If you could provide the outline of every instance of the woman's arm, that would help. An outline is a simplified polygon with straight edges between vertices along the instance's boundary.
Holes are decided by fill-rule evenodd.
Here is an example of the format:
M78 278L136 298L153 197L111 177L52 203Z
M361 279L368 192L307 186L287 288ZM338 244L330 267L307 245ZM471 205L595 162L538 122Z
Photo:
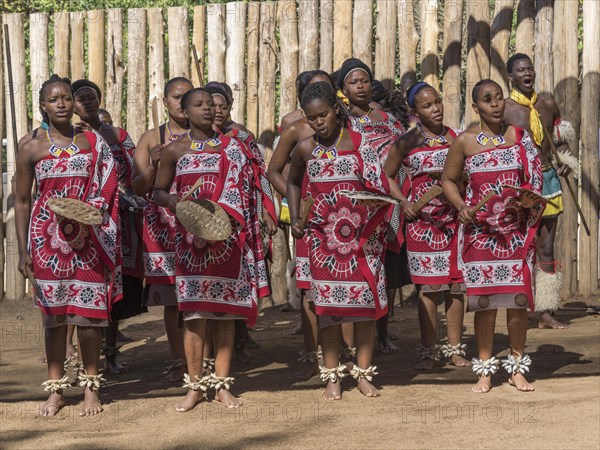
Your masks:
M32 265L32 261L28 249L28 230L31 211L31 194L34 177L34 166L31 158L33 150L31 143L33 141L28 141L18 150L16 165L17 169L16 173L15 192L15 221L19 258L18 269L25 278L30 274L33 274Z
M294 147L298 142L297 135L298 131L295 126L290 126L281 133L278 144L270 161L267 173L268 178L270 182L281 196L286 196L286 180L282 173L286 165L290 161L290 156Z
M416 215L412 207L413 206L402 193L400 188L397 183L396 178L401 167L404 159L407 153L406 148L406 134L404 136L396 140L389 152L384 168L390 187L390 192L391 196L399 200L405 217L410 220L414 219Z
M134 165L132 173L132 185L136 195L143 196L151 192L158 170L158 166L164 147L160 143L153 145L154 137L154 130L149 130L142 135L134 154Z
M161 163L154 184L153 199L158 205L169 209L172 213L176 213L176 205L181 201L181 197L169 194L169 191L172 185L175 174L175 153L172 146L174 143L167 146L161 158Z
M300 143L296 148L292 154L292 159L287 184L286 195L290 212L291 231L295 238L300 238L304 235L304 231L301 226L301 221L299 213L300 205L302 184L306 168L306 164L303 157L303 154Z
M471 208L467 206L462 197L459 188L464 167L464 135L461 135L453 142L449 149L442 176L442 185L443 193L447 200L459 211L458 218L462 223L466 223L472 220L471 213Z

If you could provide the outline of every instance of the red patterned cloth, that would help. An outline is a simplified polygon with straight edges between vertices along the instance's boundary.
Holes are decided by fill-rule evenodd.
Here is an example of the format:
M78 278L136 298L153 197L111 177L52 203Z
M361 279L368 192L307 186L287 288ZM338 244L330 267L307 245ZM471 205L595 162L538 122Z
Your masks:
M296 261L296 285L297 289L301 289L308 290L312 289L312 277L310 271L309 249L311 244L310 234L306 233L302 239L295 239ZM309 178L306 172L303 180L301 192L301 197L303 200L310 196L308 189L309 185ZM301 207L304 208L304 203L301 203ZM304 211L300 211L300 215L304 213Z
M168 209L158 206L154 201L148 200L144 208L143 233L144 255L144 268L146 284L175 284L175 258L176 230L176 218Z
M377 112L383 116L382 121L364 121L364 118L354 117L350 117L350 125L353 130L367 137L380 158L382 167L384 166L390 149L397 138L405 133L406 131L400 122L392 115L379 111ZM387 234L387 249L399 254L404 240L403 227L404 221L400 206L395 206L389 209L387 220L389 224ZM408 189L405 183L406 176L401 169L398 175L397 180L404 193L408 193Z
M118 144L109 145L114 159L117 165L120 196L119 201L122 239L121 243L123 258L123 274L137 278L144 278L142 241L141 237L143 216L141 207L128 200L134 198L132 183L133 159L135 148L135 144L125 129L117 128L119 131Z
M252 226L257 217L249 213L252 200L249 185L250 179L244 173L250 170L250 163L239 141L220 135L222 149L216 152L208 150L185 154L177 161L175 178L172 190L182 197L200 177L204 181L191 197L209 199L219 204L231 217L233 233L227 240L215 242L206 241L193 235L177 221L176 268L176 291L180 311L203 311L241 315L248 318L248 323L251 327L256 319L258 294Z
M406 230L405 234L410 272L413 283L421 285L444 285L464 281L456 263L456 244L457 211L446 199L442 194L433 199L417 213L417 218L406 223ZM408 199L411 203L415 202L432 187L436 185L441 186L441 179L429 176L433 173L441 175L450 145L446 143L432 147L425 146L411 150L403 161L405 172L408 176L408 181L410 188ZM455 138L460 131L449 129L450 133Z
M535 259L535 236L544 205L537 203L530 209L522 208L519 203L520 194L513 189L501 187L505 184L529 189L541 195L542 183L542 172L538 153L528 133L520 128L514 127L517 134L517 143L511 146L496 147L465 158L465 169L469 176L465 202L471 206L475 205L490 191L496 193L478 213L472 223L459 226L459 267L462 269L469 297L478 296L481 308L494 307L494 294L512 294L517 307L529 306L533 310L532 276Z
M93 132L84 132L90 144L90 150L81 150L70 157L64 150L56 157L49 154L35 165L35 173L39 193L32 207L29 242L34 274L39 287L37 297L42 311L48 315L72 314L92 319L108 319L112 305L122 298L122 283L117 168L109 147L101 136ZM88 226L56 215L47 205L49 198L73 198L81 200L101 210L103 219L102 225Z
M263 216L263 212L265 209L275 223L277 223L277 217L271 187L266 174L266 166L258 146L251 134L245 131L236 129L231 129L227 135L238 140L244 151L251 165L252 171L244 171L244 175L248 177L248 183L250 190L251 207L248 215L253 218L249 225L250 230L253 236L256 275L258 286L258 294L259 298L270 296L270 291L265 260L266 255L263 245L263 239L260 230L260 222Z
M306 172L309 178L309 189L315 202L309 216L310 248L310 266L315 297L316 314L320 315L379 318L388 312L383 263L386 227L384 219L389 207L377 208L368 207L341 194L341 190L358 191L368 191L381 194L389 194L389 184L382 170L379 157L368 140L360 134L350 131L354 149L338 149L338 156L333 159L313 159L308 161Z

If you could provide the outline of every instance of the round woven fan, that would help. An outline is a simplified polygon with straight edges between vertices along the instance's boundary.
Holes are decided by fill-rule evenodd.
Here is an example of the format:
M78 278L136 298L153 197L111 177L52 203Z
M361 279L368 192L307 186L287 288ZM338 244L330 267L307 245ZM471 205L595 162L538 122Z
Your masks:
M228 239L232 233L231 223L228 215L219 205L209 200L202 199L191 201L182 201L177 204L176 209L176 214L179 221L189 232L202 239L213 241L220 241Z
M56 214L61 216L78 222L87 225L98 225L102 223L102 216L100 211L92 206L77 199L69 198L50 198L47 203L49 208Z

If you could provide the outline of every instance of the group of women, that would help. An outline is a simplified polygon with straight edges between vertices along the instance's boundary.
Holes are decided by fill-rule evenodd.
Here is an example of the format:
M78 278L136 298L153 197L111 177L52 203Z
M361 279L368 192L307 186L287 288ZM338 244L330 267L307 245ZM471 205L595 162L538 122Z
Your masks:
M444 125L440 93L423 81L415 84L403 95L393 91L375 99L373 72L361 61L351 58L333 75L317 70L299 74L297 85L300 109L287 115L281 124L279 141L267 170L253 134L229 118L233 95L226 84L212 83L197 89L185 78L175 78L166 83L163 100L169 116L165 124L142 135L136 148L126 131L99 120L100 88L85 79L73 83L54 75L39 90L44 125L21 140L18 155L15 208L21 272L32 280L44 320L49 379L44 385L50 396L39 412L45 416L56 415L64 403L63 391L70 385L63 368L68 325L76 325L81 363L76 380L84 390L82 416L101 412L98 390L104 380L98 370L103 327L107 327L104 355L117 372L115 345L118 321L140 313L146 306L163 305L166 334L176 363L167 373L167 382L183 379L187 394L175 409L190 411L211 390L228 409L242 404L229 390L235 381L229 372L236 339L244 340L257 318L257 300L269 293L266 259L269 236L277 232L277 204L270 187L287 200L295 249L297 286L301 291L307 377L319 373L326 386L323 399L341 399L341 378L353 376L361 393L370 398L380 394L372 381L378 370L372 360L375 341L390 350L387 322L389 291L412 281L418 286L422 345L417 369L430 369L442 354L456 366L469 366L462 338L465 291L469 311L475 311L475 332L478 355L471 364L479 379L473 391L488 392L500 362L492 355L494 325L498 308L506 308L511 351L502 364L518 391L534 390L524 376L531 362L524 352L528 306L532 306L532 274L535 252L535 230L544 205L540 198L542 183L539 157L526 131L503 123L504 100L501 88L492 80L482 80L473 88L472 105L481 121L463 132ZM228 216L232 232L223 240L206 240L188 230L178 219L178 204L187 199L202 205L218 205ZM86 225L55 210L55 199L75 199L96 209L102 217L98 224ZM439 300L446 302L447 342L440 347L436 341L436 313ZM73 125L73 113L81 122Z

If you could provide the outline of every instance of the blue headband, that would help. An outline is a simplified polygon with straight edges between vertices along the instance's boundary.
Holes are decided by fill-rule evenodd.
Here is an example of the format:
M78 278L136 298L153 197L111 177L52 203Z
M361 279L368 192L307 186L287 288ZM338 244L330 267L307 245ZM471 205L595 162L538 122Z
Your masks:
M426 87L433 87L428 84L429 83L423 82L421 81L412 86L409 90L407 94L407 103L410 107L414 109L414 102L416 94L423 88Z

